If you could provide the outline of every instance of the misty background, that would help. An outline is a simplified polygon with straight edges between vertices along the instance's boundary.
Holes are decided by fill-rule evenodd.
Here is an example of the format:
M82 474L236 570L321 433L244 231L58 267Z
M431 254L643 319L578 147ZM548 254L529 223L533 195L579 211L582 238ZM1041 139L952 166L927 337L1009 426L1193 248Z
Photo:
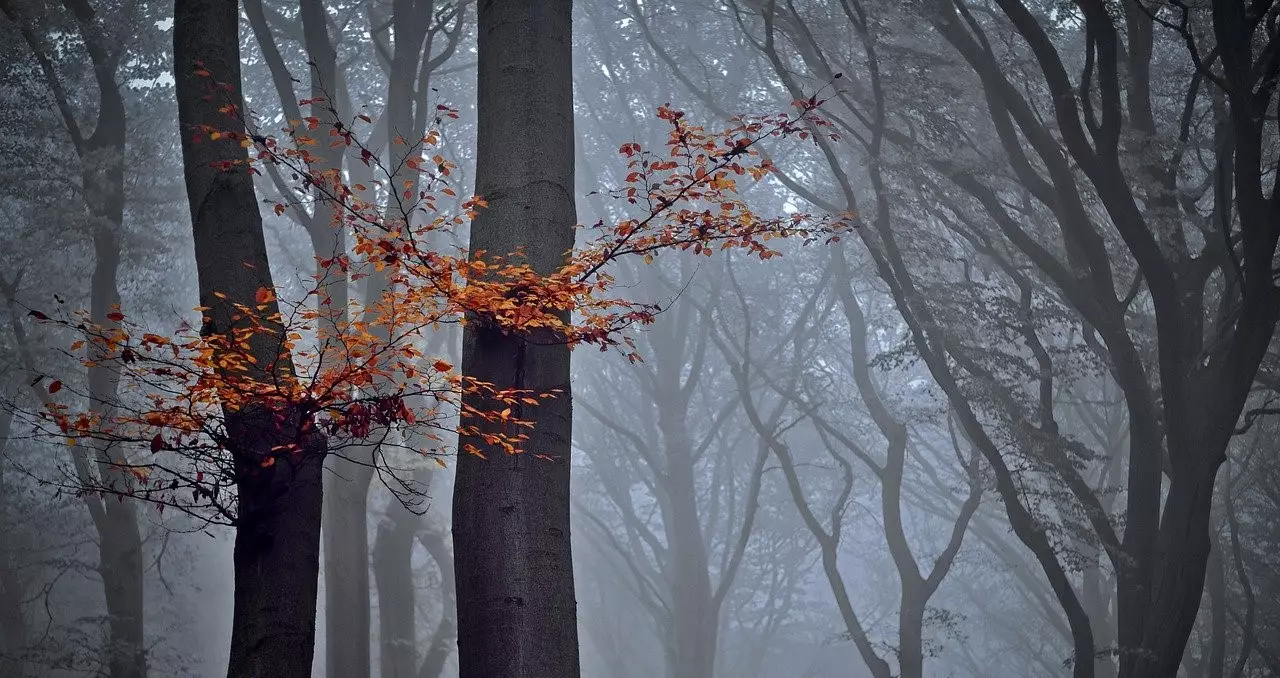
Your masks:
M1276 315L1251 312L1236 273L1260 247L1270 276L1274 243L1242 239L1248 179L1232 164L1246 148L1259 157L1258 190L1275 185L1276 7L1271 3L1024 0L928 2L885 0L575 1L573 82L578 223L625 219L626 206L598 191L625 184L624 142L660 148L670 127L653 114L665 102L712 129L738 114L773 114L819 91L837 138L762 144L778 173L739 184L757 214L856 212L858 229L827 245L778 244L784 256L768 261L686 253L618 264L614 272L629 298L671 303L652 326L632 330L643 363L587 347L574 351L573 538L583 675L627 678L1007 677L1117 675L1130 640L1159 620L1128 618L1122 598L1156 586L1158 564L1124 570L1131 538L1155 545L1207 523L1203 583L1182 609L1193 624L1177 675L1195 678L1280 676L1280 464L1272 400L1280 395L1280 364L1269 342ZM135 323L171 331L199 305L174 98L171 3L136 0L0 0L0 387L10 408L0 421L0 677L141 676L109 670L108 543L135 526L141 543L146 676L224 676L232 617L231 530L138 502L124 518L115 497L78 496L67 446L34 435L12 411L41 407L40 375L55 375L79 394L87 377L64 329L35 322L29 308L89 306L103 257L114 257L119 303ZM387 146L385 113L393 98L408 96L424 120L445 104L459 115L443 122L442 150L457 167L454 184L470 189L475 157L475 4L445 0L244 0L241 25L244 97L263 130L305 116L323 53L331 52L331 81L320 83L343 110L368 115L367 144ZM369 469L329 469L314 675L337 678L349 637L370 637L368 676L457 676L450 511L453 469L426 461L413 475L429 487L423 515L407 510ZM301 296L316 263L318 207L271 208L293 189L287 176L257 176L271 266L282 298ZM1213 430L1233 336L1261 332L1265 356L1242 375L1245 415L1228 423L1223 460L1181 471L1179 449L1213 447L1212 434L1188 443L1168 437L1177 425ZM1125 229L1124 198L1147 219L1151 247L1173 262L1168 285L1197 290L1181 324L1157 314L1153 278ZM1257 84L1235 82L1215 36L1211 4L1248 6L1258 37ZM86 207L85 186L114 148L124 153L120 219ZM1187 364L1213 366L1180 390L1169 386L1162 355L1186 327L1201 340ZM334 583L366 564L370 613L334 606ZM1251 87L1260 99L1256 139L1232 127L1230 86ZM1056 50L1083 113L1069 129L1054 108L1064 94L1039 49ZM1118 162L1093 168L1073 140L1113 138ZM1109 15L1117 45L1085 29L1090 11ZM1183 505L1171 479L1195 476L1201 503ZM446 330L438 355L459 363L461 332ZM396 31L413 24L424 36L417 50L396 44ZM1177 564L1179 550L1135 551ZM318 36L304 12L322 12L326 30Z

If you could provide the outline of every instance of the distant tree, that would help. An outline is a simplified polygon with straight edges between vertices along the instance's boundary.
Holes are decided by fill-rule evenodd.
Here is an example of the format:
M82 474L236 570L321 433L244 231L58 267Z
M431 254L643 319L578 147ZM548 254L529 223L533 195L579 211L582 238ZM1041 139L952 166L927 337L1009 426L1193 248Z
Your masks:
M86 0L67 0L61 8L7 1L0 3L0 12L17 27L37 66L76 154L80 178L79 185L92 236L94 257L90 285L89 318L98 325L109 326L120 305L119 273L125 214L126 107L119 75L130 46L119 39L126 29ZM106 602L109 632L106 649L108 672L112 678L141 678L147 674L144 620L142 538L134 505L87 496L82 499L98 535L102 584ZM61 71L65 65L54 35L67 30L89 61L97 96L88 111L80 110L77 98L68 93ZM86 484L92 484L95 472L105 482L127 486L132 482L128 474L111 464L120 453L105 443L89 450L71 450L77 476ZM118 378L105 360L87 367L88 390L85 394L90 408L100 419L112 419ZM11 300L16 293L16 278L11 277L5 293ZM22 367L38 376L40 367L29 360Z

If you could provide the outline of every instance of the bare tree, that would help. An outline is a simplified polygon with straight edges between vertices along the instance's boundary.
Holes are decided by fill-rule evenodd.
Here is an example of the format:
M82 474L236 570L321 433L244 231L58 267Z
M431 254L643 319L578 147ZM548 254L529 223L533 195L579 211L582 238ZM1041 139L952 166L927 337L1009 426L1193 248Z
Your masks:
M90 320L106 328L115 325L110 316L119 310L120 296L118 280L125 213L124 167L127 123L125 104L117 78L120 63L126 56L124 45L114 45L94 7L86 0L70 0L63 5L71 16L90 61L98 95L91 133L82 129L74 98L70 97L59 76L57 54L38 16L24 16L23 11L34 9L5 1L0 8L10 21L16 22L43 75L80 163L81 191L89 217L95 259L91 279ZM109 673L114 678L140 678L146 675L146 648L144 638L143 564L141 535L135 505L86 496L83 503L91 516L99 538L100 569L111 630L107 648ZM95 466L100 477L97 482L125 489L134 482L128 473L113 463L121 452L106 445L94 450L92 457L79 450L73 451L76 472L88 487ZM88 368L88 397L90 410L107 421L112 417L118 380L107 356L100 356L102 365ZM16 279L6 292L11 301L16 291Z

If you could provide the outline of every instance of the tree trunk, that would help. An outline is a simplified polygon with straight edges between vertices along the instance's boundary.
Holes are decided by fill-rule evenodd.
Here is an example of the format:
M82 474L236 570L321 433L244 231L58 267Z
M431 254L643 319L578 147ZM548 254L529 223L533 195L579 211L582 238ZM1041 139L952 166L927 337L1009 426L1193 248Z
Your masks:
M1081 601L1087 611L1094 636L1096 646L1100 649L1094 660L1095 674L1098 678L1113 678L1116 674L1113 657L1113 646L1112 616L1109 609L1106 588L1108 581L1100 563L1100 554L1096 547L1087 543L1078 543L1076 548L1087 556L1082 575L1082 587Z
M456 638L456 612L452 555L449 549L447 532L429 516L417 516L396 502L387 509L391 515L379 523L373 556L374 576L378 594L381 678L437 678L442 676ZM416 641L417 635L415 591L411 560L415 541L421 542L436 564L441 576L441 618L431 637L421 664L417 663ZM413 479L425 488L430 487L430 472L418 470Z
M0 533L0 603L0 675L22 678L26 675L25 666L22 656L27 647L27 634L26 621L21 602L25 595L25 588L16 571L12 536ZM12 412L0 412L0 454L5 451L11 430ZM3 459L0 457L0 520L8 520ZM0 530L9 529L5 524Z
M314 646L325 441L295 405L262 401L235 407L224 403L226 446L233 460L238 493L234 563L235 588L232 636L228 674L230 678L310 678ZM191 212L201 304L209 308L204 319L205 334L226 334L248 324L236 314L234 304L260 309L264 319L279 312L275 301L260 306L255 297L261 287L273 288L256 196L237 135L244 131L237 121L219 111L224 98L244 111L241 93L238 3L219 0L180 0L175 3L174 52L176 88L186 187ZM274 331L253 333L247 347L255 360L253 368L220 371L220 378L246 380L289 379L294 376L289 354L280 352L282 329L259 319ZM229 132L220 139L195 140L194 133L208 127ZM195 73L197 63L211 74L204 78ZM226 90L214 88L214 83L225 84Z
M311 678L315 636L324 449L323 441L303 438L300 456L280 455L270 468L262 469L260 460L269 456L273 447L292 444L300 439L301 423L294 413L285 414L286 425L277 424L275 412L255 409L227 416L231 451L235 455L239 506L234 553L235 587L232 638L228 678Z
M1208 678L1224 678L1226 667L1227 639L1227 595L1222 551L1219 543L1214 538L1208 566L1207 591L1210 597L1211 626L1207 673Z
M899 645L898 652L900 678L924 678L924 641L923 637L924 617L927 598L923 595L924 591L913 591L903 586L899 609Z
M419 668L417 678L439 678L444 675L445 668L457 637L456 599L453 592L455 588L454 565L453 555L450 550L448 536L443 525L430 525L420 531L418 536L420 541L436 563L441 576L442 602L441 619L429 642L427 652Z
M353 462L346 457L373 464L375 447L358 446L341 455L333 455L326 460L322 530L324 550L326 674L332 678L367 678L371 673L369 552L367 518L368 492L374 470L367 465ZM346 113L339 110L339 74L335 47L329 33L329 23L325 4L319 0L303 0L299 5L299 18L310 67L310 113L320 120L321 129L331 129L342 123ZM330 199L319 199L308 222L314 255L321 261L347 255L346 230L341 220L342 208ZM320 323L324 332L336 337L349 320L348 278L335 267L320 272L327 280L316 300L325 312ZM310 170L318 176L343 176L344 149L320 143ZM325 353L326 364L345 359L331 350Z
M136 504L130 501L120 502L103 502L105 509L104 529L100 530L99 552L100 556L99 572L103 580L109 631L108 639L109 675L113 678L141 678L147 675L146 650L144 639L144 568L141 537L136 516Z
M125 203L124 169L127 127L125 106L116 77L117 65L97 28L95 13L89 3L82 0L66 4L75 16L92 63L99 92L99 105L94 133L86 139L73 134L80 160L83 194L93 222L94 267L90 289L90 319L98 326L110 329L120 326L110 315L120 309L119 274ZM108 618L106 660L110 678L143 678L147 673L144 631L143 554L136 505L131 502L101 501L94 517L99 547L99 566ZM115 417L118 376L104 353L96 366L87 368L89 407L104 422ZM126 493L135 484L132 476L114 464L113 454L99 446L96 456L101 479L110 486Z
M371 615L369 569L369 546L367 516L369 491L374 468L354 463L335 454L327 460L329 469L324 476L324 493L323 522L326 640L326 674L333 678L367 678L372 670L370 653ZM372 464L374 457L369 447L353 447L351 453L364 456Z
M660 423L667 456L663 488L669 508L664 523L669 535L670 560L673 570L671 586L672 604L672 678L713 678L717 644L718 616L713 600L707 555L697 503L694 462L683 411L673 412L660 402Z
M416 675L416 611L411 557L420 519L393 500L387 511L392 514L378 524L373 557L374 579L378 595L381 678L411 678Z
M1156 566L1152 581L1151 612L1146 618L1160 623L1146 623L1140 652L1125 652L1120 673L1121 678L1164 678L1176 674L1199 610L1211 548L1209 532L1213 479L1213 473L1200 473L1172 479L1165 503L1156 550Z
M460 678L577 678L580 671L569 523L571 431L570 352L552 336L526 337L501 332L475 317L465 326L462 367L464 375L502 387L559 393L536 406L512 405L512 416L535 423L521 454L511 455L477 437L462 437L461 445L473 445L483 456L460 454L454 498L453 529L456 556ZM526 261L541 274L560 268L574 243L575 208L573 193L574 148L571 70L571 0L529 0L525 2L481 2L478 12L478 133L476 191L489 202L473 225L470 248L506 256L522 247ZM468 393L463 403L482 411L505 409L506 405ZM472 421L485 430L497 430L496 425Z

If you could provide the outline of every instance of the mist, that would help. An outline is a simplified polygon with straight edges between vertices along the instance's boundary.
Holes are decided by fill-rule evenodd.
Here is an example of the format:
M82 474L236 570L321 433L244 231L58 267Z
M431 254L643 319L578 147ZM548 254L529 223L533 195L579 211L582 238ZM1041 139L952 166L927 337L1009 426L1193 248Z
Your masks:
M1280 675L1280 346L1278 141L1280 3L1132 0L508 0L0 0L0 677L605 678L1255 678Z

